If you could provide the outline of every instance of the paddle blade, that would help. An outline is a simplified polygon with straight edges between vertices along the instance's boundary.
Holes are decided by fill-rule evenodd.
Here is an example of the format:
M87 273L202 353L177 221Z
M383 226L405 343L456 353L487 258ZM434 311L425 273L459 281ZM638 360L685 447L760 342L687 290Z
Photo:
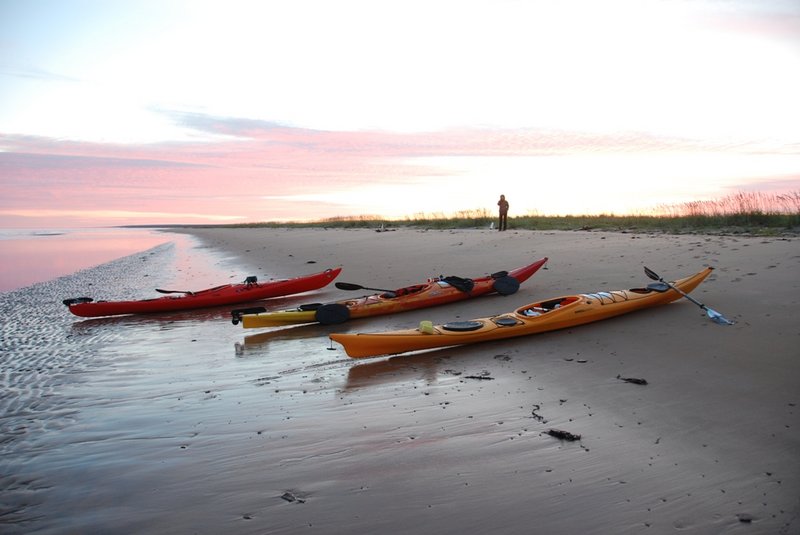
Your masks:
M342 282L336 282L335 285L336 288L344 290L365 290L385 292L391 292L391 290L386 290L384 289L367 287L355 284Z
M706 311L709 318L716 323L722 325L733 325L734 322L726 318L721 314L711 309L707 309Z
M356 284L354 284L343 282L336 282L335 285L336 288L344 290L360 290L365 289L364 287Z
M660 276L645 266L644 269L645 273L650 279L659 281L661 278Z

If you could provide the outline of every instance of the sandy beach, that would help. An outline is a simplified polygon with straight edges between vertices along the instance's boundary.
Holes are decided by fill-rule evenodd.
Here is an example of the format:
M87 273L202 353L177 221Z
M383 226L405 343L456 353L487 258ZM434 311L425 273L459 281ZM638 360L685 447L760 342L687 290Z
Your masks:
M203 229L183 229L228 262L245 266L259 276L293 276L339 265L345 268L338 280L378 288L397 288L438 275L473 277L517 267L547 255L549 263L511 296L487 296L441 307L354 321L341 325L246 330L231 324L223 309L152 321L122 320L112 325L142 337L101 352L105 368L83 370L82 391L70 386L70 396L92 396L70 407L76 413L58 430L64 442L22 482L35 463L15 463L14 498L6 498L1 531L56 533L100 532L157 533L549 533L556 534L767 533L790 534L800 532L800 334L796 310L800 303L800 240L793 238L620 233L462 230ZM712 265L716 271L691 295L737 323L720 327L688 300L585 326L534 336L402 356L354 360L327 339L330 332L369 332L480 317L509 311L528 302L574 293L633 288L647 283L643 265L671 281ZM266 304L276 308L358 295L330 288ZM110 328L110 323L76 322L65 313L59 320L76 336ZM567 442L546 434L552 428L582 436ZM37 519L26 518L24 500L41 505ZM619 377L644 379L647 384L628 383ZM51 490L34 492L38 480Z
M342 417L343 428L332 422L319 426L317 440L327 444L299 469L314 473L289 485L310 495L305 510L325 500L320 518L353 532L369 532L379 526L405 532L494 532L605 533L685 531L703 533L737 532L790 533L800 528L800 473L798 403L800 399L800 334L794 309L800 304L800 247L796 239L574 232L520 232L402 230L380 233L362 230L193 230L210 246L292 272L303 260L345 267L340 280L388 289L439 275L477 276L549 256L548 269L537 274L512 297L493 296L449 306L354 322L338 327L302 327L297 335L320 337L331 331L364 332L413 326L424 319L440 322L504 312L529 301L577 292L624 289L644 284L643 264L670 280L712 265L716 272L693 296L738 322L730 328L713 324L698 307L687 301L572 330L490 344L343 364L347 369L347 380L327 387L344 390L332 417ZM583 436L579 443L564 443L542 433L555 426ZM616 376L645 378L647 386L621 382Z

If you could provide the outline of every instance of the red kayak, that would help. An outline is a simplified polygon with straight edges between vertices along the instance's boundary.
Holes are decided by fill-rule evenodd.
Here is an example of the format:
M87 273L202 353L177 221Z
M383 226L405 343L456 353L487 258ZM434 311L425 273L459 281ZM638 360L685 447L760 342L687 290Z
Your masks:
M330 283L338 276L343 268L339 267L315 274L290 279L272 280L260 284L255 277L248 277L244 283L229 284L198 291L155 290L161 293L174 293L179 295L141 300L125 301L96 301L88 297L68 299L62 301L75 316L90 317L178 311L235 304L300 293L322 288Z

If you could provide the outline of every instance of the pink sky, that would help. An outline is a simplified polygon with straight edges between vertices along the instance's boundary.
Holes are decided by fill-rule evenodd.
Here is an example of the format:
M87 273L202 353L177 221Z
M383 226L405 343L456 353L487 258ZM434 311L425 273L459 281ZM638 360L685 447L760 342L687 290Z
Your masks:
M562 158L587 159L586 178L575 174L574 185L593 195L598 179L609 173L642 173L638 186L623 182L621 188L657 191L659 186L648 181L647 162L659 162L659 158L694 166L696 161L729 162L731 168L707 173L708 191L699 190L690 178L703 176L679 165L661 179L674 194L673 202L686 202L710 195L720 197L742 189L779 192L800 190L800 173L791 173L798 157L783 147L753 144L749 146L703 145L690 140L664 139L641 135L613 136L527 130L454 130L431 133L331 132L285 127L263 122L188 116L183 119L219 139L215 141L171 142L135 145L63 141L27 136L0 136L3 197L0 201L0 227L89 226L103 224L223 223L317 219L336 216L453 213L462 210L492 209L496 198L503 191L513 200L518 215L550 212L545 203L556 205L558 213L581 193L563 188L566 200L556 196L546 176L517 177L514 162L525 162L532 170L547 169L548 163ZM665 201L662 195L630 205L643 211ZM508 163L509 177L491 175L499 161ZM515 191L528 191L525 183L550 196L533 194L530 200ZM373 204L361 197L384 191L392 198L375 198ZM494 163L486 170L477 165L482 159ZM742 161L753 161L754 168L742 167ZM415 202L414 195L428 197ZM596 214L606 210L599 204Z

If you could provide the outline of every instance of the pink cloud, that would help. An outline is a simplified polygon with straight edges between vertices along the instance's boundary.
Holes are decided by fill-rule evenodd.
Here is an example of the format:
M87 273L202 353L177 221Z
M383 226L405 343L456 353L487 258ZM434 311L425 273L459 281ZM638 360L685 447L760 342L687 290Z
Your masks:
M420 157L561 155L603 152L694 150L705 148L687 140L657 138L637 133L607 136L554 131L469 129L454 131L408 134L392 132L329 132L288 127L265 122L185 114L173 116L183 125L216 136L214 141L127 145L78 142L0 134L0 188L0 226L66 225L101 220L105 212L106 224L230 221L232 217L247 221L318 218L341 214L342 207L304 204L306 212L299 212L300 205L268 198L335 192L370 184L403 184L421 177L449 177L452 171L414 161ZM361 213L374 214L374 208L364 206ZM735 150L719 145L715 151ZM757 149L773 151L781 148L761 147ZM171 221L164 214L177 214Z
M800 39L800 14L796 6L792 9L784 10L777 6L772 6L768 3L763 3L756 11L746 10L739 12L717 12L699 18L704 25L728 32L746 34L766 37L770 39L780 38L797 44Z

